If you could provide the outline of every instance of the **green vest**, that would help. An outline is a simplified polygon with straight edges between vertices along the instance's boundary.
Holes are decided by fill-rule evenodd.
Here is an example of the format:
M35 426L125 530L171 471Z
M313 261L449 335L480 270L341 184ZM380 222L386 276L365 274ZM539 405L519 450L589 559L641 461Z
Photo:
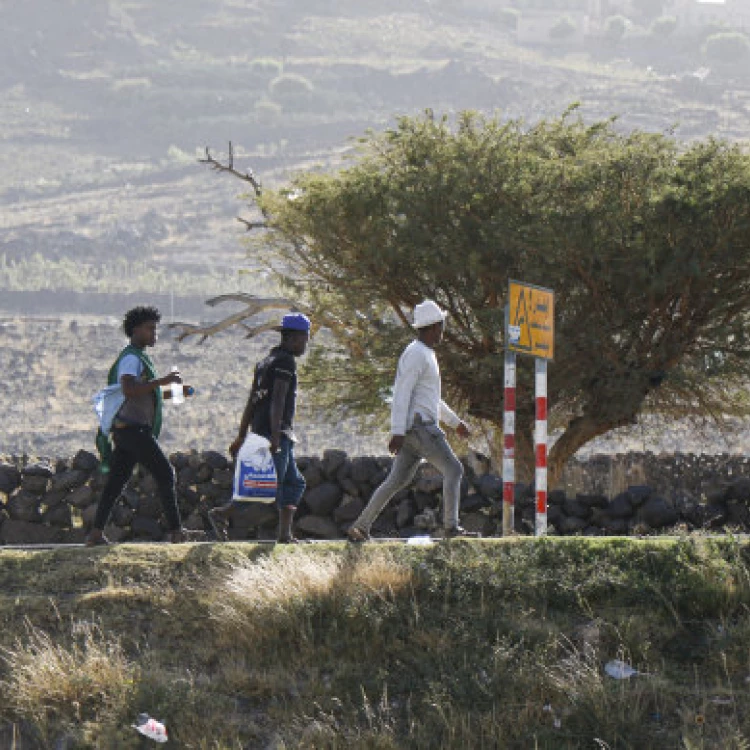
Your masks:
M145 351L129 344L120 353L108 373L107 385L117 385L117 374L120 362L127 355L131 354L137 356L143 365L149 380L153 380L157 378L155 367L152 361ZM112 453L112 444L109 436L105 436L99 428L96 438L96 445L101 457L100 469L102 473L109 473L109 463ZM160 387L154 391L155 397L155 407L153 429L153 437L158 438L162 427L163 397Z

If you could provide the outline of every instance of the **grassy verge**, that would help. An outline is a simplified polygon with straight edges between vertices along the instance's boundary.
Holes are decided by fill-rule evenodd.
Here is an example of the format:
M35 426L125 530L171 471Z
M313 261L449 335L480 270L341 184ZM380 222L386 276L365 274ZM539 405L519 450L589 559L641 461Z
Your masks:
M745 748L750 744L750 608L750 545L735 539L576 539L461 542L422 548L380 545L353 548L335 544L286 549L245 545L125 546L97 551L0 552L1 723L47 748L67 736L71 747L137 748L141 740L130 725L143 710L167 723L173 747L198 748ZM602 668L611 659L622 659L644 673L618 682Z

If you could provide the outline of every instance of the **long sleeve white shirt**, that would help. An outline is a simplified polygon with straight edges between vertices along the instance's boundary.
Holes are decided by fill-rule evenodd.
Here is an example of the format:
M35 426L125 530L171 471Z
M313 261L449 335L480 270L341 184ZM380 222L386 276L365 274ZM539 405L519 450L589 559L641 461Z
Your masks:
M461 424L460 418L441 400L441 379L435 351L417 339L407 346L399 359L393 393L391 415L391 435L404 435L413 426L415 415L419 413L424 421L437 423L441 421L454 428Z

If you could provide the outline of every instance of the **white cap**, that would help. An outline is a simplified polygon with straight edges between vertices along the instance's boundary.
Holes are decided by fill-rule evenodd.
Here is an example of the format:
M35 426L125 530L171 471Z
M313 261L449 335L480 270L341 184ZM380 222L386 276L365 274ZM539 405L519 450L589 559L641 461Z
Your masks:
M444 322L447 316L447 312L443 311L433 300L426 300L414 307L413 324L417 329L426 327L440 322Z

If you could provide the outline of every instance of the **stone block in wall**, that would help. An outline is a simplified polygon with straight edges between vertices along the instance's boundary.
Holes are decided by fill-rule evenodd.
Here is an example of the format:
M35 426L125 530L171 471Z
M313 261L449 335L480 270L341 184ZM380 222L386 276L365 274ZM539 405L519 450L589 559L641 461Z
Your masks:
M93 453L82 449L77 452L72 461L71 466L74 470L82 471L89 474L99 466L99 458Z
M187 516L183 521L183 527L189 531L200 531L204 530L204 522L201 513L196 510Z
M583 518L572 516L563 516L558 524L554 524L561 534L569 535L581 533L588 527L588 521Z
M92 503L83 509L81 516L83 523L86 528L90 528L94 522L98 506L98 503Z
M483 476L479 480L479 490L480 494L489 499L496 500L502 499L503 495L503 481L501 477L496 475L488 474Z
M188 466L196 470L199 469L203 462L201 456L197 452L193 451L187 456L187 462Z
M750 508L746 502L737 500L732 500L726 503L727 517L727 523L733 526L738 526L745 529L750 528Z
M214 471L219 470L225 470L229 465L229 461L225 455L217 451L212 450L202 451L201 456L202 460Z
M333 513L333 517L336 522L340 524L351 523L358 517L366 505L361 498L349 495L345 495L340 504Z
M323 458L321 462L321 467L325 476L329 479L333 479L336 475L339 469L347 460L347 455L345 451L334 449L329 449L324 451Z
M351 462L351 479L357 483L371 483L374 477L379 474L382 468L378 464L377 460L371 457L363 457L354 457Z
M567 498L563 505L563 509L566 516L585 520L591 517L592 511L591 507L581 502L574 498Z
M64 528L72 528L72 514L70 506L65 503L59 503L47 509L42 515L42 522L53 527Z
M361 486L355 482L350 478L348 477L339 482L339 483L343 492L347 495L352 496L359 496L362 492Z
M460 508L461 512L465 512L469 513L478 511L484 507L488 507L491 503L489 499L478 493L472 493L461 499Z
M716 529L722 527L726 522L728 518L727 508L726 504L712 504L705 507L702 514L702 527L708 529Z
M415 482L414 487L416 492L427 494L434 494L442 490L443 482L443 477L440 475L428 475L420 478Z
M396 521L396 526L400 529L412 525L416 512L416 506L411 498L406 498L400 502L397 508Z
M629 493L624 492L615 496L609 504L606 510L609 517L615 519L622 519L631 517L633 514L633 504Z
M50 479L47 477L39 475L24 475L21 482L21 487L25 492L39 496L43 495L48 490L50 483Z
M658 529L673 525L679 520L679 512L663 498L658 496L652 496L642 505L637 517L653 529Z
M41 516L40 509L41 501L39 496L31 493L22 488L14 493L9 499L6 505L6 509L11 520L33 523L37 523L41 521Z
M11 494L16 489L20 486L21 478L21 474L15 466L5 463L0 463L0 492L7 494Z
M169 455L169 460L172 465L178 472L188 466L188 457L186 453L180 452L175 452Z
M726 489L725 498L726 501L738 501L746 504L750 503L750 478L740 477L731 481Z
M164 531L158 521L153 518L140 515L134 518L131 525L131 530L134 538L139 539L144 539L150 541L160 541L164 535Z
M62 529L49 526L36 522L30 522L22 520L8 519L0 527L0 544L9 545L44 544L57 544L62 542L64 533Z
M44 495L41 499L43 504L48 508L63 502L67 502L70 495L70 493L64 490L56 490L58 491L51 490Z
M234 470L226 468L228 469L214 469L213 482L223 490L231 490L233 486L234 474Z
M72 469L56 475L52 478L49 491L69 491L85 484L88 478L87 473L82 471Z
M335 475L335 481L340 484L343 480L348 479L351 475L351 463L349 459L345 460L338 469Z
M601 494L588 494L578 493L576 496L576 500L584 504L593 509L604 509L609 505L609 501L607 497Z
M296 532L305 536L323 539L339 539L342 535L337 525L330 519L314 515L307 515L299 520L295 525Z
M321 485L305 492L304 499L307 506L312 514L316 516L330 516L339 504L343 496L343 492L341 488L337 483L331 482L326 482Z
M147 495L140 498L136 511L137 516L152 519L159 519L163 512L163 508L160 500L156 497L152 495Z
M131 534L129 527L120 527L110 524L105 526L104 533L105 537L112 543L119 543L127 540L130 538Z
M207 464L203 463L197 468L196 473L196 483L199 484L208 482L212 479L213 475L213 468Z
M608 535L617 535L619 536L628 534L629 529L629 525L627 520L623 518L611 518L601 527Z
M200 498L205 499L212 503L218 501L226 501L231 499L231 490L223 488L211 481L206 481L196 485L195 488Z
M129 527L135 515L134 511L129 505L118 502L115 506L110 517L109 522L118 527Z
M322 484L325 480L325 475L319 463L320 462L311 462L302 472L305 479L308 490L314 489Z
M22 472L24 477L29 476L40 476L50 479L54 473L51 463L47 460L42 460L30 464L25 467Z
M630 485L626 490L634 507L638 507L644 504L654 493L654 489L647 485Z
M566 492L560 489L549 491L548 496L548 505L563 505L567 499Z
M231 522L230 526L243 526L247 528L254 528L270 526L274 528L278 520L278 512L274 503L242 502L235 505L232 510Z
M562 506L556 504L554 505L548 505L548 513L547 515L548 525L553 526L559 530L561 522L565 516L562 510Z
M481 512L465 513L461 515L461 525L468 531L474 533L478 533L484 536L489 533L489 517Z
M435 494L431 494L423 492L415 491L414 494L414 500L418 511L421 512L426 509L433 508L437 505L438 500ZM398 495L394 499L395 502L399 499Z

